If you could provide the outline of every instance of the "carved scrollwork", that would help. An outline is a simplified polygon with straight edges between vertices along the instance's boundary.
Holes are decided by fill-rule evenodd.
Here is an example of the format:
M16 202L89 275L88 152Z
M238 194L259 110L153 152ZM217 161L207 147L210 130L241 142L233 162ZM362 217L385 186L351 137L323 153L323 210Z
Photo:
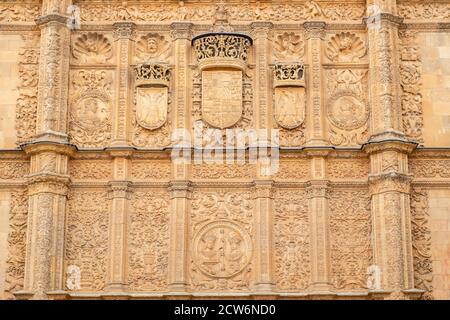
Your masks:
M199 36L193 39L192 42L201 71L202 69L209 67L232 67L244 70L248 61L252 41L250 37L244 35L229 33L212 33Z

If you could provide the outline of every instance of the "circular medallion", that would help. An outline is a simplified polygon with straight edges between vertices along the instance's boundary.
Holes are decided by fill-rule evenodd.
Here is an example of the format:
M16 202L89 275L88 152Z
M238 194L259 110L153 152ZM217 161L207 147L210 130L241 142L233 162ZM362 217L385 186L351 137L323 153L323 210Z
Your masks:
M332 124L337 127L344 130L353 130L361 127L367 122L369 115L369 109L367 104L361 101L357 95L353 92L344 91L338 93L331 97L328 103L328 117Z
M73 104L74 106L72 113L76 121L80 123L83 128L88 129L93 129L97 128L102 125L108 120L109 116L109 97L105 94L101 92L97 91L92 91L83 94L76 99Z
M238 274L247 266L250 261L252 249L250 237L247 232L234 223L226 221L218 221L206 225L199 230L194 239L193 244L193 254L194 262L202 272L209 276L219 278L229 278Z

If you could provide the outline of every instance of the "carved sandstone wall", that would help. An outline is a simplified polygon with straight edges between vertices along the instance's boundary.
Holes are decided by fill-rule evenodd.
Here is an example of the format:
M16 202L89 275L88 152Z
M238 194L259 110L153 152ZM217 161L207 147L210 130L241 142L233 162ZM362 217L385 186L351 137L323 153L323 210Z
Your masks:
M192 1L0 0L0 283L0 299L24 299L209 297L213 296L315 299L450 299L449 239L450 175L450 117L448 105L450 98L450 5L448 1L358 0L336 1ZM186 129L193 137L215 129L219 140L228 129L279 129L280 155L279 171L271 175L263 175L264 162L237 164L179 163L171 160L171 134L176 129ZM80 17L79 29L70 24L69 16ZM204 140L196 147L206 147L212 142Z

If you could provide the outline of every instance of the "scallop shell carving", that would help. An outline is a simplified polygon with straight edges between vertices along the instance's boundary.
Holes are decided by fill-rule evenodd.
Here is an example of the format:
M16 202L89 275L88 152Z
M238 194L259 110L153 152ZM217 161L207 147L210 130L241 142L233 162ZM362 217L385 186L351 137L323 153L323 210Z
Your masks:
M301 36L292 32L290 33L285 32L285 33L278 35L274 43L274 56L276 60L281 61L296 61L303 57L304 53L304 44L303 40Z
M332 37L328 43L326 53L329 59L334 62L356 62L362 58L366 55L366 46L364 42L361 38L356 35L349 32L343 32Z
M101 34L97 33L93 33L89 32L78 37L74 42L73 47L72 54L76 61L80 63L107 63L112 56L112 47L111 43L108 38Z
M152 33L145 36L142 36L136 45L136 57L138 62L167 62L171 54L171 49L170 44L163 35L162 35Z

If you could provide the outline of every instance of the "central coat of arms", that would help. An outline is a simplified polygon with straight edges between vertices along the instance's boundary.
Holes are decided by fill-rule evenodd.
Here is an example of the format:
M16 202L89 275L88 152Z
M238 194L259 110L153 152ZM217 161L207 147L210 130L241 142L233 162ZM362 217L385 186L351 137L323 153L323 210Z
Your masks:
M139 125L147 129L152 130L159 128L164 125L167 120L168 108L168 87L138 87L136 94L136 119Z
M209 70L203 71L202 78L202 119L212 126L220 129L229 128L236 124L241 118L243 110L242 83L242 72L238 70Z

